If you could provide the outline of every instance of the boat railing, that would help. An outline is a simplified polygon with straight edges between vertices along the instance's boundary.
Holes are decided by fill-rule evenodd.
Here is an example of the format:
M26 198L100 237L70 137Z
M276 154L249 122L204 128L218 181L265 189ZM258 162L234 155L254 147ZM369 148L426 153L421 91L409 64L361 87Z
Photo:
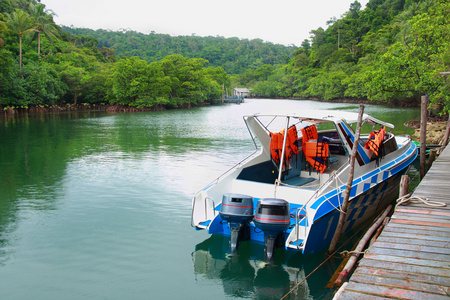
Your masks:
M214 218L216 216L215 205L214 199L208 196L207 195L204 199L203 197L204 211L204 220L198 222L198 224L200 224L208 221L208 201L210 201L211 205L210 205L212 212ZM192 227L196 227L196 224L194 224L194 219L195 207L198 200L197 201L197 196L198 196L200 192L196 194L193 199L193 204L191 218L191 225Z
M340 174L346 169L350 167L350 163L347 163L342 165L339 169L332 172L329 177L315 192L310 199L310 200L318 196L316 195L320 194L328 187L334 182L336 182L336 187L337 189L339 184L343 185L347 184L340 180L339 175Z
M303 206L296 209L295 216L296 237L297 249L300 249L301 244L299 244L300 238L300 229L299 225L302 218L303 219L304 217L305 223L304 229L305 227L304 235L305 239L306 237L308 225L308 214L306 208L306 204L303 205ZM304 212L304 215L301 213Z
M204 188L203 190L205 190L218 183L222 177L223 177L229 173L237 169L246 162L251 157L258 151L256 149L254 152L246 157L238 163L233 166L229 169L220 175Z
M205 215L207 218L207 212L208 206L207 204L208 200L212 203L211 207L214 218L216 216L215 205L214 199L210 197L207 196L205 199ZM205 221L207 221L206 219Z

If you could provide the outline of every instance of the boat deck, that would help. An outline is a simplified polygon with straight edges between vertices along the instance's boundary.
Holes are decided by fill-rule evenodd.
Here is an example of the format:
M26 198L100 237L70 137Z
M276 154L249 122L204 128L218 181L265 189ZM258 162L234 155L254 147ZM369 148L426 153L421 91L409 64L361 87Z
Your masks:
M447 147L432 166L413 194L416 197L424 197L431 201L438 201L448 204L444 207L431 207L424 204L414 202L406 206L398 206L390 222L360 262L345 288L344 292L337 298L341 300L346 299L450 299L450 152L450 147Z

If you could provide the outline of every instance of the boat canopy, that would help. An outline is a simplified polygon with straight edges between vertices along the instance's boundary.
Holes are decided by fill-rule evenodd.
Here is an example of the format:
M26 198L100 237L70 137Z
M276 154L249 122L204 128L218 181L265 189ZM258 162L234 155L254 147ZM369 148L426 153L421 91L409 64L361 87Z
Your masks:
M268 113L249 115L246 117L261 117L259 116L286 117L295 118L302 121L316 123L332 122L337 123L343 121L349 124L357 122L358 117L358 113L335 110L303 110L299 112L280 112ZM364 113L362 121L365 123L368 123L372 125L379 124L390 128L394 128L394 125L377 119Z

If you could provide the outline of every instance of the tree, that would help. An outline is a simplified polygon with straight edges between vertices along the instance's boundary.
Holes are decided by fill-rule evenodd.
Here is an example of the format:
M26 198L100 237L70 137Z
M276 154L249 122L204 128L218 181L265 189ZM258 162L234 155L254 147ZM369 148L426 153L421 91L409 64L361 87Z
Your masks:
M64 93L62 85L55 70L50 66L48 64L36 62L31 62L23 67L20 78L18 80L20 86L18 90L19 92L16 96L16 98L20 99L22 105L26 106L31 105L53 105L62 95Z
M19 37L19 69L23 68L22 67L22 38L29 35L33 34L36 30L33 24L33 21L29 14L22 10L17 9L11 14L6 14L6 19L7 17L6 23L8 30Z
M15 89L17 82L17 75L18 71L17 69L16 62L13 58L12 53L9 51L4 49L0 49L0 106L8 106L13 104L15 99L14 100L13 92Z
M147 62L137 57L123 58L116 63L112 78L113 84L113 92L116 98L111 102L123 105L128 105L142 107L149 107L160 104L168 103L169 93L171 91L169 78L165 77L158 63L147 64Z
M308 39L304 39L301 44L301 47L306 55L309 56L311 47L310 42Z
M79 49L71 45L69 46L65 45L64 53L58 53L55 55L50 56L46 58L46 62L50 63L57 72L63 83L65 84L67 93L72 96L73 103L77 104L79 97L83 95L85 91L87 91L92 84L92 76L97 72L99 72L100 64L94 55L93 51L90 49Z
M187 59L181 55L176 54L167 56L163 59L160 62L164 75L170 77L171 83L170 102L167 104L175 106L186 104L190 105L191 103L202 102L206 99L206 95L202 91L202 83L201 79L203 75L203 67L207 64L207 60L195 58Z
M41 3L37 4L30 3L29 10L33 19L34 24L37 35L38 43L38 55L40 54L41 40L41 34L45 35L50 41L58 37L58 27L53 21L53 16L56 14L51 10L45 9L45 5Z
M409 21L410 32L404 36L403 40L395 43L375 63L376 69L368 74L368 83L369 95L370 99L385 100L392 98L414 98L419 100L421 95L428 95L432 101L440 101L435 97L449 97L439 92L445 84L444 79L440 76L440 72L448 71L450 67L448 59L450 44L450 23L448 17L450 13L450 4L443 0L439 0L436 4L429 8L428 12L417 15Z
M359 14L361 7L361 3L357 1L353 1L355 2L351 3L349 12L352 17L354 18L359 16Z

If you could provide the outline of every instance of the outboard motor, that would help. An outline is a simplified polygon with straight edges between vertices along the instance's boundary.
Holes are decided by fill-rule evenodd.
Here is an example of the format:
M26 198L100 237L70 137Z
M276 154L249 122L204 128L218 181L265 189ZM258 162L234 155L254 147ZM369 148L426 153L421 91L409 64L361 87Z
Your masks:
M273 254L276 238L284 238L284 232L289 228L290 224L289 203L282 199L266 198L268 199L262 199L258 201L256 210L253 222L254 222L255 226L264 232L265 254L265 261L271 262L273 258Z
M224 194L223 197L220 213L219 214L222 219L228 222L231 232L230 248L231 254L236 254L239 240L249 239L250 233L248 224L253 218L253 197L245 195L235 194Z

